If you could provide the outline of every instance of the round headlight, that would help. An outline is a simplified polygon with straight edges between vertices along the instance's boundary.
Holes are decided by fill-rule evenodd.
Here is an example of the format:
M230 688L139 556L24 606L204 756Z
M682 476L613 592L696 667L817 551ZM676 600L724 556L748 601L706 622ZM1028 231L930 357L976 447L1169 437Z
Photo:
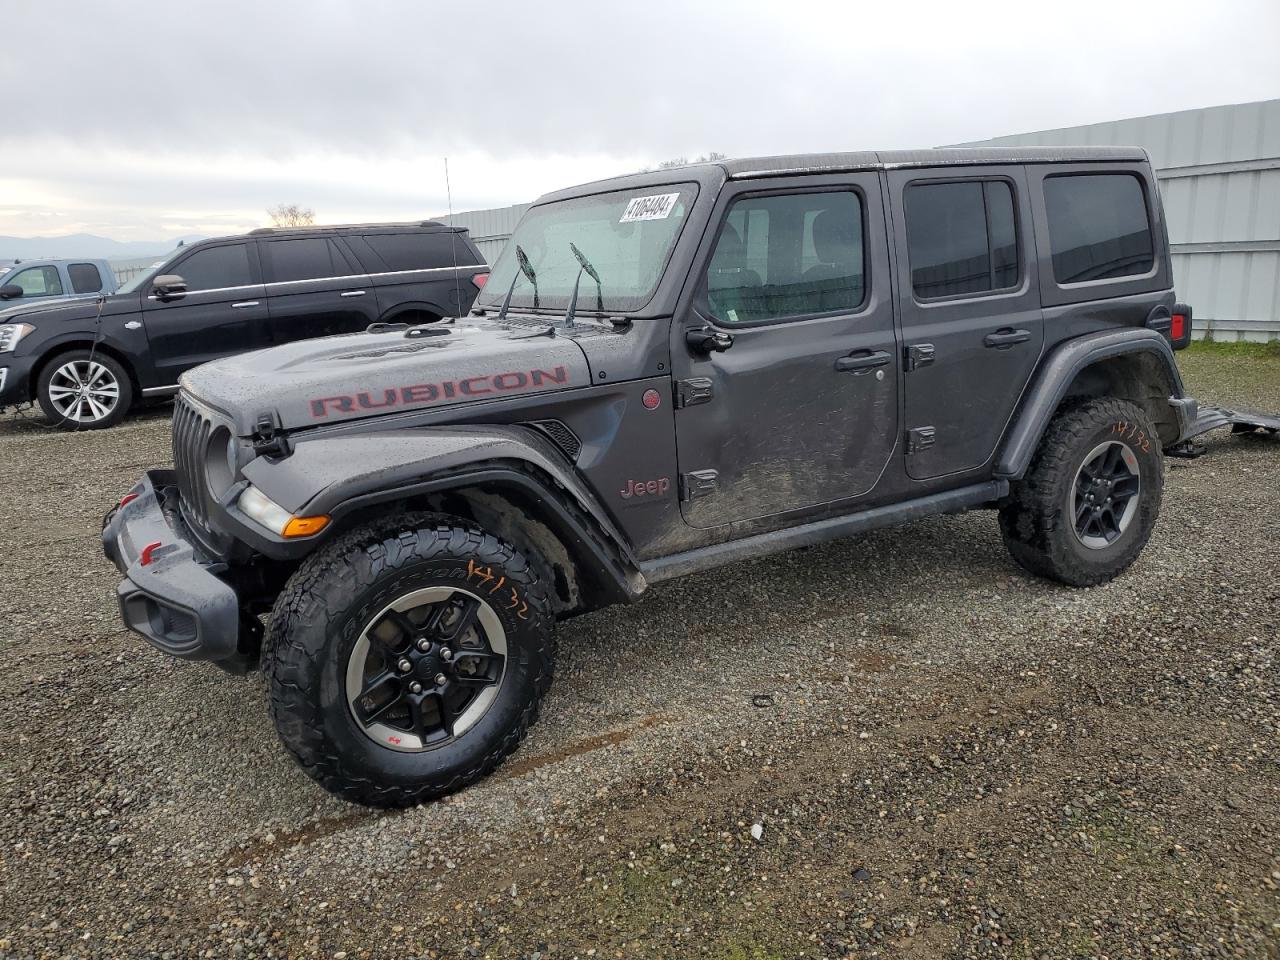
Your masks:
M220 498L234 482L238 468L238 458L239 452L237 438L225 427L219 427L212 432L205 450L205 476L210 493L216 499Z

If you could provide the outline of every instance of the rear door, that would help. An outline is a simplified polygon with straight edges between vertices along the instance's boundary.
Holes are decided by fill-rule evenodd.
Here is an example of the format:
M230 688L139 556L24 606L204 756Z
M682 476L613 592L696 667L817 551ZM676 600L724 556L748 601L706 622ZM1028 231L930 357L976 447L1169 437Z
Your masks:
M268 312L254 245L247 240L200 246L166 269L187 282L187 294L167 302L160 301L151 289L143 300L144 320L159 387L173 385L184 370L213 359L269 345Z
M977 469L989 461L1035 368L1044 340L1029 192L1022 166L994 166L896 170L888 174L893 210L904 357L907 471L913 479L927 479Z
M871 172L735 183L721 191L713 223L693 268L697 285L691 302L673 322L672 360L677 392L676 428L683 516L690 525L706 527L801 510L860 496L874 488L893 453L898 435L897 387L899 370L880 180ZM695 348L703 329L734 338L728 350L706 354Z
M466 315L479 290L471 278L488 270L463 235L441 228L403 231L369 232L350 238L354 250L369 266L380 309L384 315L408 308L431 314L437 317Z
M274 343L284 343L309 338L361 331L379 318L379 308L367 275L332 237L319 236L260 241L269 304L271 337Z

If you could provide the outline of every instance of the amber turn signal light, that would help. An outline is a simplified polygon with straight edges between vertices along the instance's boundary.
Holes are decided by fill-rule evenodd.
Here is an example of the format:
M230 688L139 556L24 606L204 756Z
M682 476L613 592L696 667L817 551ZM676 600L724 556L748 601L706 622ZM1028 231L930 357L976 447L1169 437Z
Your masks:
M282 529L282 536L286 538L292 538L309 536L319 532L325 528L330 521L330 517L325 515L306 517L291 517Z

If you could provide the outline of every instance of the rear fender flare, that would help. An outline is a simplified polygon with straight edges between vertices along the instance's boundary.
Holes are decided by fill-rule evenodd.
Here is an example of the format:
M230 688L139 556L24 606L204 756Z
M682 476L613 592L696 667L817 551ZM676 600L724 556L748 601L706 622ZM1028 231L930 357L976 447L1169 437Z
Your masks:
M1183 400L1185 393L1172 350L1167 340L1158 331L1141 328L1126 328L1088 335L1065 342L1053 350L1041 364L1036 378L1027 392L1001 446L994 469L995 478L1014 480L1024 475L1047 426L1079 375L1094 364L1120 356L1147 354L1166 372L1172 387L1170 399L1179 422L1179 432L1184 430L1185 405L1174 402Z

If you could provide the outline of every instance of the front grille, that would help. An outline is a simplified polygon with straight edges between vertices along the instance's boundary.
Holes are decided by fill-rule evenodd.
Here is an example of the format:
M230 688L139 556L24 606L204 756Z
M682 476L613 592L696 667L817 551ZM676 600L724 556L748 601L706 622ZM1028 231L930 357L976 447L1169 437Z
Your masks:
M208 531L208 511L204 480L204 461L210 436L214 428L212 421L180 393L175 402L172 429L172 447L180 494L182 514L187 523L201 531Z

